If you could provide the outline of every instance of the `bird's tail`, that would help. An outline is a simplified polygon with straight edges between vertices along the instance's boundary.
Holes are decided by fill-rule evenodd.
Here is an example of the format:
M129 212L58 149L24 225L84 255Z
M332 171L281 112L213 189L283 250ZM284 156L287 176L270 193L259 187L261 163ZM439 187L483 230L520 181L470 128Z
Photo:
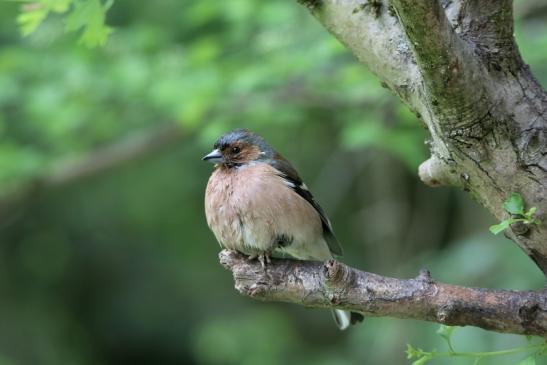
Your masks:
M337 309L333 309L332 313L336 324L340 330L344 330L351 325L364 321L364 316L359 313L341 310Z

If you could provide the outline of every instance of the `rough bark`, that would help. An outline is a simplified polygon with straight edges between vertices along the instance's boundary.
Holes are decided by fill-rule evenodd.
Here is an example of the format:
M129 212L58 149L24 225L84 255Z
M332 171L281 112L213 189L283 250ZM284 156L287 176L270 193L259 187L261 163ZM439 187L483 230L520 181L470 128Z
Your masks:
M356 55L358 59L377 75L383 84L395 92L424 122L431 134L430 146L431 156L420 168L420 177L431 186L447 185L460 187L467 191L500 221L508 218L508 214L503 208L503 203L513 191L522 194L527 208L536 207L539 224L527 226L525 232L508 229L505 234L515 242L530 256L543 272L547 273L547 227L545 223L547 208L547 95L522 60L513 36L512 2L508 0L393 0L389 3L377 0L300 0L318 20Z
M432 279L429 273L424 270L414 279L396 279L358 270L333 260L324 263L312 261L272 260L265 270L257 260L250 261L247 257L233 251L224 250L220 254L220 261L225 267L233 272L236 288L240 293L260 300L296 303L311 307L344 309L359 312L369 316L389 316L399 318L409 318L437 322L449 325L471 325L494 331L547 337L547 291L529 291L523 292L462 287L441 283Z
M421 179L430 186L456 186L468 192L500 221L509 217L502 204L514 191L523 197L526 210L535 206L537 224L513 226L504 232L547 274L547 194L547 95L521 58L513 36L512 0L390 0L305 0L298 0L338 39L419 117L430 132L430 158L421 165L418 172ZM241 293L258 299L290 302L317 307L332 307L358 311L367 315L422 319L452 325L473 325L494 331L547 336L547 291L509 291L459 287L434 281L425 272L415 279L405 280L384 277L356 270L334 261L325 263L275 260L267 269L267 275L257 263L245 261L239 254L223 251L220 262L234 273L236 287Z

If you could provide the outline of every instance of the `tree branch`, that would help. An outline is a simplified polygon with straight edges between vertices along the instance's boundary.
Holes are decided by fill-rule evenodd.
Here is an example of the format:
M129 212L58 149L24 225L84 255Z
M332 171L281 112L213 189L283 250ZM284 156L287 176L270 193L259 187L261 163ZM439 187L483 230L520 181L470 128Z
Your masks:
M158 127L142 132L136 132L115 143L93 151L82 157L61 162L54 166L48 173L41 177L37 183L45 188L56 186L62 186L117 167L131 161L178 141L184 136L183 129L177 124L168 124L158 128Z
M428 271L424 270L415 279L396 279L354 269L334 260L323 263L319 262L275 259L264 270L260 263L234 251L223 250L219 255L221 264L233 273L236 288L241 294L264 301L278 301L299 304L311 307L344 309L360 312L368 316L387 316L399 318L409 318L430 321L450 325L464 326L469 325L499 332L542 336L547 338L547 291L511 291L462 287L437 282L431 278Z
M513 0L461 0L458 17L460 21L457 25L464 37L477 43L487 46L492 45L500 41L509 40L513 40ZM503 49L504 43L498 45Z
M447 13L453 15L452 22L463 39L474 45L475 51L484 58L489 68L500 70L503 69L509 69L515 71L522 66L522 61L517 49L513 34L514 30L513 15L513 0L463 0L450 3L451 8L459 8L455 11L451 11L447 8Z
M177 124L167 124L160 127L155 127L145 131L135 132L110 145L105 146L73 159L60 161L41 175L30 181L22 184L15 190L0 194L0 222L12 222L16 208L45 190L52 188L58 188L110 170L149 154L181 140L185 135L184 130Z
M392 5L395 9L405 31L422 74L425 87L425 102L431 105L431 109L439 116L438 125L443 132L450 132L459 126L462 121L466 122L477 113L476 105L488 106L489 102L487 95L485 81L481 67L469 43L464 42L454 30L439 0L391 0Z

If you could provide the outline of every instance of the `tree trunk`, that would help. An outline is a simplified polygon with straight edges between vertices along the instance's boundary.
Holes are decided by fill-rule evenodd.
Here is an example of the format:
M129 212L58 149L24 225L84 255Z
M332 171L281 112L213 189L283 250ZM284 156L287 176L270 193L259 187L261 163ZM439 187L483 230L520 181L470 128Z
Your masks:
M460 187L467 191L500 221L509 218L509 213L504 210L503 203L514 191L523 197L526 209L536 207L537 224L512 226L504 232L527 253L543 272L547 274L547 227L544 222L547 209L547 95L522 60L513 36L512 0L469 0L449 1L427 0L392 0L390 6L386 1L370 0L311 0L300 2L308 7L314 16L380 78L383 84L397 94L424 122L431 134L429 142L431 157L420 166L419 175L424 182L431 186L448 185Z

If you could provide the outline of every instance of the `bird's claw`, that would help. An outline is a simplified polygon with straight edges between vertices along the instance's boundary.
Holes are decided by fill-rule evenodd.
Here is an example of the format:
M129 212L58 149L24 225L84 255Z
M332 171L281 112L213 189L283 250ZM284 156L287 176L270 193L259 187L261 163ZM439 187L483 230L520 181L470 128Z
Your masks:
M258 259L264 269L266 269L266 265L269 264L271 264L271 259L270 254L269 252L265 252L258 255Z
M271 264L271 252L267 251L261 253L255 254L248 256L248 260L251 261L257 259L261 264L262 268L266 271L266 266L267 264Z

